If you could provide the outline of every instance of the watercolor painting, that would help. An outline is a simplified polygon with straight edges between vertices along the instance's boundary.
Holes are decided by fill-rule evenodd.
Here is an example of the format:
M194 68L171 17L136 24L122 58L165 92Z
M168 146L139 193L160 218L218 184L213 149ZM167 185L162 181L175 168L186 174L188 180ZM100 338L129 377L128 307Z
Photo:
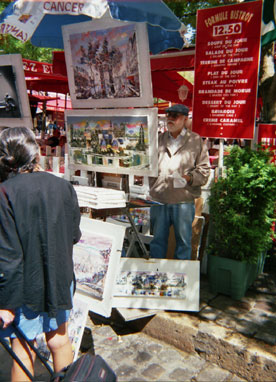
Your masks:
M93 111L75 110L71 110L65 111L67 138L69 149L69 168L74 169L80 168L81 169L103 172L153 176L157 174L157 108L136 110L124 109L112 110L108 111L102 110Z
M114 294L117 296L132 296L141 297L148 296L146 297L178 298L186 298L186 290L187 282L184 280L188 277L183 273L160 272L147 272L139 271L135 272L129 271L125 271L120 273L120 276L117 282Z
M97 107L106 108L112 106L152 106L153 104L147 30L145 23L132 23L120 22L113 19L108 19L69 25L63 27L63 34L65 53L71 99L74 108Z
M95 298L102 300L108 268L112 247L112 238L107 236L84 232L79 242L74 248L74 254L73 258L74 262L74 269L77 282L77 289L83 292L87 293Z
M109 317L111 313L113 292L115 286L122 250L125 233L125 227L95 219L82 216L80 227L82 234L80 241L74 246L73 251L74 270L76 278L76 288L79 298L87 304L89 310L105 317Z
M116 281L116 286L114 290L113 307L119 308L154 309L184 311L199 311L199 277L200 261L184 260L152 259L147 260L140 258L121 258L119 272Z

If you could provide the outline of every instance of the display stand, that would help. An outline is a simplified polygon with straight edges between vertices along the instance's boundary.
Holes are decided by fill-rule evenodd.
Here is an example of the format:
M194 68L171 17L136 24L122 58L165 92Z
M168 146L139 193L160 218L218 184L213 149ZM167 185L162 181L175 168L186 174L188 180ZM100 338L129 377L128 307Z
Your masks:
M120 208L104 208L106 209L99 208L101 209L95 208L90 208L90 217L93 218L100 218L105 219L108 217L116 215L126 215L133 231L134 236L140 247L143 255L142 257L146 259L149 259L149 254L146 248L144 243L141 239L139 233L129 210L132 208L150 207L151 204L147 203L143 204L139 201L132 200L126 203L126 207ZM134 245L134 241L132 241L131 245Z

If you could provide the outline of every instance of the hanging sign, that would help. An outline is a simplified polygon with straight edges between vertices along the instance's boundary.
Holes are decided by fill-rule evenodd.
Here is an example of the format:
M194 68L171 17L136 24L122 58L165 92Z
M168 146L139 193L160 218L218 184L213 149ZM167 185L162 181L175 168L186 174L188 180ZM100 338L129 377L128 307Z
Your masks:
M253 139L254 135L259 60L262 1L251 1L239 4L199 10L197 14L194 98L193 105L193 130L204 137L223 138L236 138Z
M44 62L40 62L26 59L23 58L22 61L25 74L33 74L31 75L38 74L53 74L53 65L49 63Z
M269 149L270 152L272 157L271 162L273 162L276 166L276 124L265 124L261 123L259 124L258 125L258 143L260 143L264 148Z

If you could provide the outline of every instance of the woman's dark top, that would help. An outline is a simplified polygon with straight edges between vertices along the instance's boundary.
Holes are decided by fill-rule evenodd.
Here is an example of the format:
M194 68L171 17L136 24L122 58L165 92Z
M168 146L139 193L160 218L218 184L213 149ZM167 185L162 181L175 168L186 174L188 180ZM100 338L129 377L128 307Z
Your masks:
M70 285L73 279L73 262L72 258L73 244L77 243L81 235L79 228L80 214L77 198L74 188L68 181L45 172L35 172L16 175L0 184L0 309L14 309L24 304L35 311L48 312L50 316L55 316L58 309L71 309Z

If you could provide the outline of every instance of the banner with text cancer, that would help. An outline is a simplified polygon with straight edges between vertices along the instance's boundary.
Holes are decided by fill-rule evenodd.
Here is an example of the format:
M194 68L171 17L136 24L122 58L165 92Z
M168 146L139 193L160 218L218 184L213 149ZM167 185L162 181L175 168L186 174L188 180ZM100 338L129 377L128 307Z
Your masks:
M200 10L197 13L195 72L193 107L193 130L204 137L223 138L234 138L253 139L254 134L258 77L260 46L260 35L262 11L262 1L251 1L250 2Z

